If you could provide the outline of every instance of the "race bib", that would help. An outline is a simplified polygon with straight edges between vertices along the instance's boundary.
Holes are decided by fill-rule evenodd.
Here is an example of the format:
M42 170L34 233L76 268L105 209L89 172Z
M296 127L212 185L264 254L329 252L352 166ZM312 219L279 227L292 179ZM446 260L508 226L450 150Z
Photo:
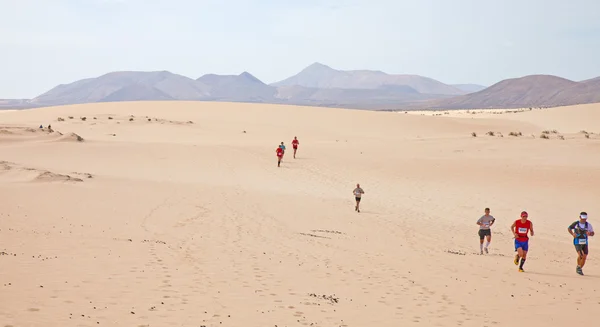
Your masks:
M587 239L578 239L578 244L583 245L587 244Z
M485 227L489 227L490 225L490 223L484 223L483 226Z
M521 234L526 234L527 232L527 228L520 227L519 229L518 227L518 233Z

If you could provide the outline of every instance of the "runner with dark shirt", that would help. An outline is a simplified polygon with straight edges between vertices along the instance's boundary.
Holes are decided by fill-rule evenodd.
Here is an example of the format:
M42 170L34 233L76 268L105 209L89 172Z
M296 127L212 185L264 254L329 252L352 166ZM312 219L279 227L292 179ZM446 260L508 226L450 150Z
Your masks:
M578 255L577 262L576 272L581 275L583 275L582 269L586 262L587 257L589 250L588 236L594 236L595 233L591 224L587 222L587 212L581 212L579 217L579 221L575 221L569 226L567 230L573 237L574 241L574 245Z

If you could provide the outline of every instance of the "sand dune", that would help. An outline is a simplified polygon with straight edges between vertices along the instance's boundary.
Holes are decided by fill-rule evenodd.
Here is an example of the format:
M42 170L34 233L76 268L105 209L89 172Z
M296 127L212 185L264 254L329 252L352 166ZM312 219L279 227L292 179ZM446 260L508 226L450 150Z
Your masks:
M67 174L62 174L40 169L23 166L15 163L4 161L0 161L0 181L5 182L16 182L18 181L23 182L27 181L48 182L83 182L83 178L93 178L92 174L74 172Z
M49 141L72 142L83 142L84 140L82 137L74 133L69 133L66 135L58 131L56 131L51 127L46 126L42 128L36 128L21 126L4 126L0 125L0 143L27 142L40 142Z
M65 135L76 133L86 142L28 142L0 134L0 199L0 326L489 326L509 326L517 323L529 326L564 326L591 322L585 313L599 307L600 269L594 238L584 276L575 275L575 252L565 228L585 209L598 230L600 138L583 136L582 130L600 134L600 106L580 106L504 114L450 114L438 116L273 105L183 102L137 102L65 106L2 113L0 125L35 129L48 124ZM509 228L521 210L528 210L535 227L525 273L518 273L512 261L514 247ZM497 219L490 254L479 256L476 220L488 206ZM34 177L47 172L79 178L84 182L24 182L23 178L8 178L20 168L35 167ZM289 145L295 135L301 141L297 160L287 151L280 169L276 167L275 148L281 140ZM354 212L352 190L358 181L365 191L361 214ZM539 139L542 131L556 129L564 138ZM485 135L489 131L501 132L504 137ZM508 137L511 131L520 131L524 136Z

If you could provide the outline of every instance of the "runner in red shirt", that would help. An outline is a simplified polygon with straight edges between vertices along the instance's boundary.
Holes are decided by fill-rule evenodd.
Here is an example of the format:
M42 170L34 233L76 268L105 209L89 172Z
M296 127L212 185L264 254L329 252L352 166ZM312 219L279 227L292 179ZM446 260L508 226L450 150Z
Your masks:
M299 142L297 139L297 137L294 137L294 140L292 141L293 151L294 149L293 157L296 158L296 153L298 148Z
M515 250L517 253L514 260L514 264L519 266L519 272L524 272L523 267L524 263L525 263L528 250L528 243L529 239L528 234L534 236L533 226L532 222L528 220L528 214L525 210L521 214L521 219L517 220L512 224L511 229L515 239ZM519 258L521 260L519 265Z
M284 152L284 150L280 147L279 146L276 150L276 154L278 159L278 167L280 167L280 165Z

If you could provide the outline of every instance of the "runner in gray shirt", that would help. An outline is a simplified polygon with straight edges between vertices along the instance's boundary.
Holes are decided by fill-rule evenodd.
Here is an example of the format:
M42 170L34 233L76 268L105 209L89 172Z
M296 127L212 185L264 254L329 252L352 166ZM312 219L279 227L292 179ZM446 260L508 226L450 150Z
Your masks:
M488 247L491 241L491 226L495 223L495 218L490 215L490 209L485 207L485 214L478 219L476 224L480 226L479 232L480 242L480 254L483 254L484 248L486 253L488 253ZM484 238L488 238L485 247L483 247Z
M360 209L359 207L361 199L362 194L364 194L365 193L363 189L360 186L360 184L356 184L356 188L352 191L355 196L356 203L355 210L356 211L360 213Z

